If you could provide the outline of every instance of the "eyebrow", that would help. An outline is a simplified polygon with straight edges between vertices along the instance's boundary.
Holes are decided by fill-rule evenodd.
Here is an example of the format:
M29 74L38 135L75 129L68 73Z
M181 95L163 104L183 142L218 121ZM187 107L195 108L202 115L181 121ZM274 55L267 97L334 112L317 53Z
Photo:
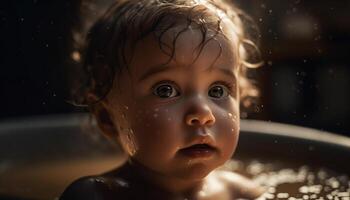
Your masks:
M169 68L173 68L171 66L164 64L160 64L162 65L157 65L150 68L153 68L149 70L139 78L138 82L140 82L146 79L147 79L155 74L161 73L161 72L169 70Z
M139 82L143 81L156 74L161 73L165 71L167 71L172 68L176 68L178 67L168 65L166 64L161 64L163 65L159 65L152 67L153 68L149 70L138 79L138 83ZM233 79L236 79L236 77L235 73L231 70L223 68L213 68L211 67L206 70L207 71L211 71L215 69L216 69L226 76L227 76Z
M231 70L223 68L214 68L216 69L222 73L226 76L230 77L232 79L236 80L236 75L233 70Z

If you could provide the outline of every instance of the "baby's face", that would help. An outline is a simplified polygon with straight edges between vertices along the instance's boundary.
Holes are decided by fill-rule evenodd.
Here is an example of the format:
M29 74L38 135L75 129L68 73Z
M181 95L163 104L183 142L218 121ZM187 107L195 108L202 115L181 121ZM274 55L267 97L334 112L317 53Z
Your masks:
M200 179L204 177L211 171L230 159L236 147L239 133L239 99L237 83L237 63L234 49L228 40L219 35L207 43L197 59L196 49L202 38L201 32L197 29L184 31L177 39L176 44L175 57L165 65L169 58L159 47L158 41L151 34L137 44L133 58L129 68L130 72L123 72L107 98L107 109L118 132L118 140L132 159L148 169L163 175L182 178ZM173 34L179 32L182 27L177 27L165 33L164 41L170 45L173 40Z

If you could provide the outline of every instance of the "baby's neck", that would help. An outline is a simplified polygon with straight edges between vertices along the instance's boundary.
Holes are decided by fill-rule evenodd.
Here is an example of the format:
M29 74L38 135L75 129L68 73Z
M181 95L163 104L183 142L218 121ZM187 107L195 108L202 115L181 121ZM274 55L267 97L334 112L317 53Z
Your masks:
M194 180L182 179L177 177L165 176L150 169L133 160L128 160L128 163L126 163L130 168L136 176L141 176L138 178L142 178L142 179L155 187L173 195L180 196L191 196L197 192L202 186L204 180L202 179L198 180Z

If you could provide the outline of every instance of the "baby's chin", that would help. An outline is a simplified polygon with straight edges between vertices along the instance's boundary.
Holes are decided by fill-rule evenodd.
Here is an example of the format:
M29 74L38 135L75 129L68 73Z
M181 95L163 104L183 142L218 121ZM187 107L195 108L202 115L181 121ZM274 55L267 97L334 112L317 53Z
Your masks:
M196 163L177 173L176 174L177 177L187 181L200 181L206 178L210 173L214 171L217 167L208 166L204 163Z

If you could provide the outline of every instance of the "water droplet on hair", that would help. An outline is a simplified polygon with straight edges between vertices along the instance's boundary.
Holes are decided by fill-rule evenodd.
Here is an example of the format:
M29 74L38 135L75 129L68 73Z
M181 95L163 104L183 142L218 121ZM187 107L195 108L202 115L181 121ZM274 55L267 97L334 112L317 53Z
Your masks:
M154 111L157 112L160 110L157 108L155 108Z
M158 114L155 113L154 115L153 113L153 117L156 118L158 117Z
M127 111L129 108L128 106L124 106L124 107Z

